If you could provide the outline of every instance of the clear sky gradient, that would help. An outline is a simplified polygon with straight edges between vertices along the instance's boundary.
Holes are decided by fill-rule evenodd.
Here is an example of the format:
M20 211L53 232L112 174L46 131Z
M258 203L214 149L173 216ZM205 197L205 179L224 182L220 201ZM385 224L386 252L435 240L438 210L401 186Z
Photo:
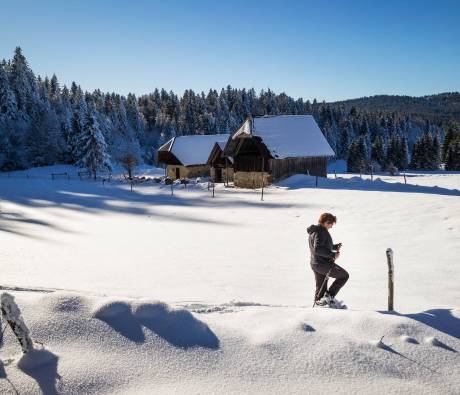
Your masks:
M189 88L199 91L211 88L219 89L229 84L238 88L270 89L297 97L330 101L380 94L419 95L460 90L460 0L444 1L439 0L359 1L332 0L326 1L253 1L249 0L221 1L158 1L136 0L124 1L80 0L50 1L0 0L0 58L12 58L14 47L21 46L35 73L43 76L56 74L61 83L69 84L74 80L86 90L100 89L124 94L131 92L138 94L149 93L156 87L174 91L179 94Z

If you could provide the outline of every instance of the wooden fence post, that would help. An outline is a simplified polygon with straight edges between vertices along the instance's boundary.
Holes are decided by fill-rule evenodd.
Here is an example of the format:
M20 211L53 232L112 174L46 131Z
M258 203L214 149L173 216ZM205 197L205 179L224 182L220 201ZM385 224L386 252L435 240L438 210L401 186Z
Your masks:
M18 340L21 346L22 350L24 354L32 350L33 348L33 342L29 335L29 331L26 325L23 320L20 310L15 301L13 296L5 292L0 296L1 302L1 312L3 317L6 321L14 333Z
M387 260L388 268L388 310L393 312L394 308L394 268L393 255L393 251L390 247L386 251Z
M264 199L264 175L262 172L262 182L261 197L261 201L265 200Z
M405 170L403 172L404 180L405 184L407 184Z

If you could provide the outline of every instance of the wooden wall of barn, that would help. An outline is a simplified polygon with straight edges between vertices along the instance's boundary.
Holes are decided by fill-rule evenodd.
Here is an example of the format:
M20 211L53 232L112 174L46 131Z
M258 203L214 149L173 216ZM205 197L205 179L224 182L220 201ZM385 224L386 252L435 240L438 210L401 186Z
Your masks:
M277 180L285 178L295 174L309 174L314 176L327 177L327 157L299 157L297 158L275 159L269 159L269 165L273 180Z

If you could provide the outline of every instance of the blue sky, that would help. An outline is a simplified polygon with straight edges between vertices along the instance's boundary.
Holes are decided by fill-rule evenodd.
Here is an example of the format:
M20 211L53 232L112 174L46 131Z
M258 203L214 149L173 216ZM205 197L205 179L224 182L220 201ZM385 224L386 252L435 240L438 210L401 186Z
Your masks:
M294 1L238 1L146 1L136 0L124 1L80 0L50 1L0 0L0 58L11 58L15 47L20 44L35 73L45 76L55 73L62 83L70 84L74 80L86 90L100 89L124 94L131 92L138 94L151 92L156 87L172 90L179 94L189 88L199 91L211 88L220 89L228 84L240 88L270 89L297 97L330 101L379 94L419 95L460 90L460 1L404 1Z

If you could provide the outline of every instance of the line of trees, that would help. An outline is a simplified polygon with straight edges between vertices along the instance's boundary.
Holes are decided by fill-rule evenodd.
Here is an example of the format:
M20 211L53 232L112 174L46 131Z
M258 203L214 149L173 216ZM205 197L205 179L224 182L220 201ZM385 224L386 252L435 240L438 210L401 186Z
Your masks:
M442 149L442 160L445 164L445 170L460 170L460 129L459 125L454 122L449 122L446 132Z
M212 89L205 93L186 90L181 97L170 91L155 89L152 93L138 97L132 94L125 96L100 91L84 92L74 81L70 87L61 86L56 76L43 78L35 76L19 46L10 61L3 60L0 65L0 170L10 170L61 163L77 164L90 170L94 176L98 170L110 168L112 164L126 162L128 157L130 163L154 163L156 148L172 137L181 135L231 133L249 116L288 114L312 114L339 158L347 159L350 170L366 169L371 164L385 168L391 165L405 169L409 162L412 168L438 168L441 160L451 169L458 168L458 125L432 122L429 117L419 114L407 114L402 108L399 112L370 111L347 107L342 103L328 103L292 98L283 93L277 95L269 89L256 93L254 89L235 89L229 86L218 91ZM427 159L428 152L434 153L436 147L443 152Z

